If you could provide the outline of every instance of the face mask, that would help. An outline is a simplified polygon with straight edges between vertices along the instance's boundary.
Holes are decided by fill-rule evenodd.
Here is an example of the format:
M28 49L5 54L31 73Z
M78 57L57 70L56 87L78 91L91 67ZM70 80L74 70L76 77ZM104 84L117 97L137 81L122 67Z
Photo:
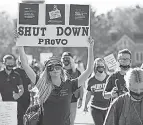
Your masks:
M14 66L15 65L6 65L6 69L8 70L12 70Z
M120 63L120 68L124 70L128 70L130 67L130 65L121 65Z
M96 70L100 73L104 73L102 72L106 69L105 68L104 66L97 66Z
M67 66L70 64L70 61L68 60L64 60L63 63L66 67Z
M70 58L69 57L65 57L64 56L63 61L64 66L68 66L70 63Z
M143 97L143 92L139 94L132 91L130 91L130 95L136 100L141 100Z

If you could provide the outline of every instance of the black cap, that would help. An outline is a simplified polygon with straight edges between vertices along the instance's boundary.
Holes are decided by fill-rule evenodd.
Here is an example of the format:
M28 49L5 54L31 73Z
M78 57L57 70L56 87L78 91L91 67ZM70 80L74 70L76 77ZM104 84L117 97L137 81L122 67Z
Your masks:
M7 61L5 60L8 59L14 59L15 61L15 57L11 54L7 55L6 54L3 58L3 62Z

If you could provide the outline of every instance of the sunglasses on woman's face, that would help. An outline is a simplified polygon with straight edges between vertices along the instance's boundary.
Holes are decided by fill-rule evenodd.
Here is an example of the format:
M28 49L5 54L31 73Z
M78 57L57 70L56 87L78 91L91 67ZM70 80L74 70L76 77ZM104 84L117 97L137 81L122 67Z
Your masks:
M47 70L50 71L54 71L54 69L57 70L61 70L62 68L62 66L57 64L55 65L53 65L47 66Z

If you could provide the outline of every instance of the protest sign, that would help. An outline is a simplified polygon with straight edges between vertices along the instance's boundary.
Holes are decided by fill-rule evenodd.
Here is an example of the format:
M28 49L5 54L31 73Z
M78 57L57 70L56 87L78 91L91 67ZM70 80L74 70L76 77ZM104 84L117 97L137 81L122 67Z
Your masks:
M105 57L104 58L106 64L109 70L116 69L117 67L117 62L113 54L111 54Z
M17 40L17 46L31 46L52 47L87 47L88 45L87 40L90 35L90 6L88 5L83 5L69 4L71 5L63 4L34 4L20 3L19 6L19 11L17 27L17 31L19 36Z
M17 125L17 102L0 102L0 125Z

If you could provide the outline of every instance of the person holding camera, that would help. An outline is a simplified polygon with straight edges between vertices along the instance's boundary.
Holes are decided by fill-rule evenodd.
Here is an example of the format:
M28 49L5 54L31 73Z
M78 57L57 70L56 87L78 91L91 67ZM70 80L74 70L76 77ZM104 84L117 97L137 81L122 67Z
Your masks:
M65 70L67 74L69 79L74 79L80 76L81 74L81 73L76 67L74 62L73 55L69 52L64 52L62 55L61 62L62 60L63 67ZM83 92L83 88L82 86L74 92L72 96L71 102L70 115L70 120L71 124L69 125L74 125L75 117L76 117L77 103L78 101L78 107L79 109L82 105Z
M109 76L106 82L106 84L105 88L103 92L103 95L105 99L114 99L119 96L123 94L128 91L125 84L124 76L129 69L130 69L131 65L131 53L128 49L124 49L118 52L118 59L119 67L120 67L118 71Z

